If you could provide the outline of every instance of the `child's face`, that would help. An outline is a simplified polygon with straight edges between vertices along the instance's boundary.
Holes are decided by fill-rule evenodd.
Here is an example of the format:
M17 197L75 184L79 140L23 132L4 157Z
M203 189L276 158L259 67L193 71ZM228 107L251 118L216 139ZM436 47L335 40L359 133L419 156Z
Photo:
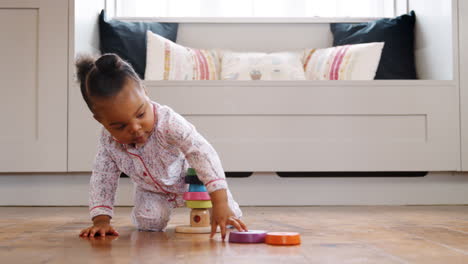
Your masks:
M155 120L154 119L153 107L143 88L139 87L137 83L133 81L127 81L123 89L116 96L106 99L93 99L93 105L95 114L94 117L98 121L108 130L115 139L124 144L142 144L147 141L153 129Z

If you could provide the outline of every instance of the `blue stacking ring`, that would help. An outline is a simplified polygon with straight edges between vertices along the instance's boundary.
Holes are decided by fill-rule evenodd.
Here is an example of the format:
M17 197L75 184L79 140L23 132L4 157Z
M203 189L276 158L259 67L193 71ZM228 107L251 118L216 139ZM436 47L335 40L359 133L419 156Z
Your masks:
M207 192L207 190L204 185L200 184L190 184L189 187L189 192Z

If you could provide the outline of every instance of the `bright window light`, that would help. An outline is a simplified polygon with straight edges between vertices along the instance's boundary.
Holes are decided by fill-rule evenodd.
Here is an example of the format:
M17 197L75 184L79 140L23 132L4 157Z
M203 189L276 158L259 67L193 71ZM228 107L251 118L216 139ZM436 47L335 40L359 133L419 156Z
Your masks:
M221 17L291 17L389 17L396 15L397 7L401 4L402 0L131 0L112 0L115 4L115 15L119 17L212 17L216 18Z

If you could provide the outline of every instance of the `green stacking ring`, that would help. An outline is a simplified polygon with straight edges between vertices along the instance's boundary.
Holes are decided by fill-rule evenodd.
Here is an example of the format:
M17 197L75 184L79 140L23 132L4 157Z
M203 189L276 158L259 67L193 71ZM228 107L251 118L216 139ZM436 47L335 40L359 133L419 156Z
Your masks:
M192 168L188 168L187 173L187 175L192 176L197 176L196 170Z
M208 201L185 201L188 208L198 208L202 209L207 208L212 208L212 203L209 199Z
M196 170L192 168L188 168L187 173L185 177L185 183L190 184L199 184L203 185L203 184L199 179L197 175Z

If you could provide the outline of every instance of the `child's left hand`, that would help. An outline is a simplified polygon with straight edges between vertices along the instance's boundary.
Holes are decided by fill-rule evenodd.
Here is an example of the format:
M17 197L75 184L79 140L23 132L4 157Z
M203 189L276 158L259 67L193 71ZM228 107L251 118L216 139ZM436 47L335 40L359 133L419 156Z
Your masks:
M242 231L248 231L247 227L244 222L235 216L235 215L229 207L227 201L227 196L225 190L219 190L212 193L211 196L213 204L211 224L211 239L215 234L218 225L220 227L221 235L224 241L226 234L226 225L233 225L237 230Z

